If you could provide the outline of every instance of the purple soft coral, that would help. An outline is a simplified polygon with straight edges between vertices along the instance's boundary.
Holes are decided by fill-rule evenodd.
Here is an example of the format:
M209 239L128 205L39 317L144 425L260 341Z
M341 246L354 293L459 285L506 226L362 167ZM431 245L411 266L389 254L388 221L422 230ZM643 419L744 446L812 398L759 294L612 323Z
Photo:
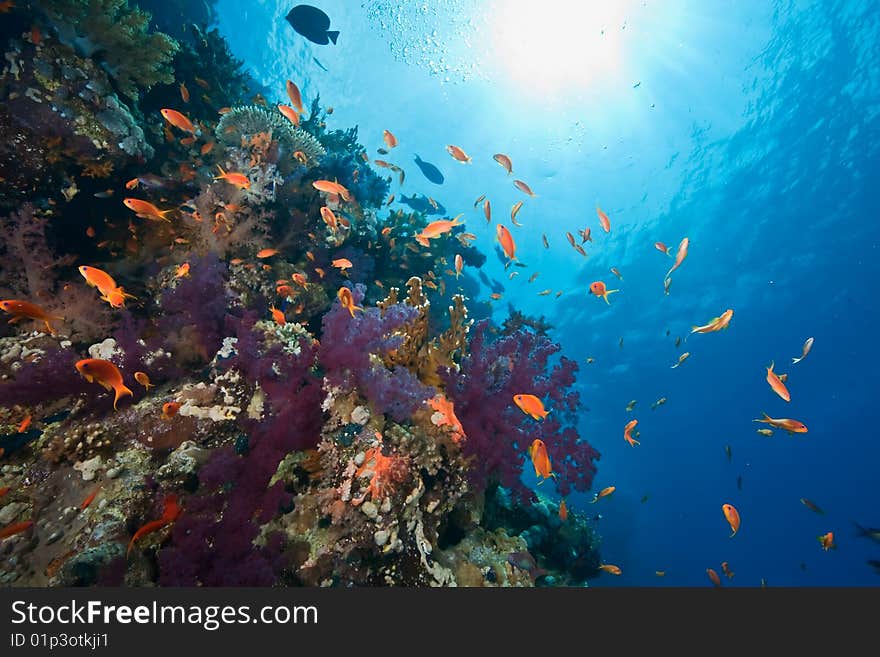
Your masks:
M224 319L229 302L226 289L226 265L213 254L191 261L190 276L179 280L175 288L164 293L161 300L161 306L164 313L159 325L164 334L174 334L178 345L191 340L197 354L204 360L209 360L219 348L223 335Z
M575 380L576 364L563 356L548 372L549 360L561 347L545 337L523 330L489 343L487 339L488 321L475 324L470 344L470 354L463 359L459 372L448 369L442 373L447 395L454 403L455 411L467 436L463 448L466 455L476 456L471 474L475 484L482 487L490 479L497 479L503 486L526 493L520 479L525 453L532 441L539 438L545 442L557 480L558 492L564 496L572 489L586 492L590 487L597 468L593 462L600 454L580 437L573 427L562 428L563 423L573 423L580 403L579 394L569 390ZM543 399L552 413L539 422L525 415L513 402L514 394L533 394Z
M324 317L319 361L330 384L360 391L375 407L378 412L387 412L397 422L407 421L413 412L436 393L433 389L421 383L414 374L401 365L390 370L380 362L374 362L370 355L386 353L396 348L403 338L393 333L415 319L419 311L404 304L391 305L383 311L377 308L369 308L351 315L338 301ZM355 306L361 304L365 294L365 287L359 284L352 289Z
M315 348L305 339L300 341L300 352L296 356L283 352L279 346L268 348L259 333L253 330L254 316L247 313L236 328L238 354L227 363L241 372L244 377L260 385L267 398L268 416L260 422L248 421L247 450L226 446L215 451L211 459L199 472L200 492L187 500L184 513L175 525L172 535L173 544L158 554L162 585L185 586L269 586L275 582L283 565L282 536L274 534L267 535L265 545L255 546L254 541L260 534L263 526L274 517L289 498L281 482L268 486L283 458L292 451L316 446L319 439L322 420L320 406L322 391L320 381L311 371L315 361Z

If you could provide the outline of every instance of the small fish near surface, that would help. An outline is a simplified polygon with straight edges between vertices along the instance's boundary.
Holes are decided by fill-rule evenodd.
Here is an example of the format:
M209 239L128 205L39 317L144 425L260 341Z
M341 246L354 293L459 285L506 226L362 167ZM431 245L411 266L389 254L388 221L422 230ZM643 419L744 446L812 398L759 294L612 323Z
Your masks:
M319 45L328 45L331 41L335 46L340 32L329 30L331 23L329 16L321 10L312 6L303 4L293 7L287 15L286 19L296 32L300 34L310 41Z

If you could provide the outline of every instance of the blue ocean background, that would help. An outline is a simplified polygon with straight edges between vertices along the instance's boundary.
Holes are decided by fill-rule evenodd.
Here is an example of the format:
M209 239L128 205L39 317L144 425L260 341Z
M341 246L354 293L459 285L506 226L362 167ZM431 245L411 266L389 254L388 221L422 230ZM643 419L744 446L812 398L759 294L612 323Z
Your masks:
M577 380L584 404L580 431L602 454L593 491L613 485L617 492L593 505L590 496L571 497L568 508L597 518L603 560L621 567L622 576L600 575L594 586L709 586L706 570L727 561L735 574L730 586L877 586L880 576L866 561L880 558L880 545L857 535L853 522L878 527L878 310L880 207L876 195L880 174L880 4L867 1L702 2L698 1L591 2L316 0L340 33L337 45L320 46L302 39L283 18L295 2L219 0L219 28L271 101L283 101L285 79L296 80L307 104L317 95L332 109L330 129L358 125L360 140L371 149L382 147L382 130L392 130L401 144L387 158L406 169L406 182L395 193L428 195L444 205L450 217L464 211L468 229L489 258L482 271L504 291L495 308L499 321L513 308L545 317L566 354L582 366ZM514 234L523 268L513 281L495 253L495 229L472 204L483 193L491 200L495 220L509 225L510 206L524 200ZM807 435L756 434L762 412L807 423ZM672 261L653 247L660 240L673 250L686 235L691 249L665 296L662 280ZM790 404L777 397L764 380L770 362L789 375ZM736 311L728 331L703 335L687 333L730 307ZM416 154L440 167L446 179L441 187L426 181L412 161ZM591 227L586 259L571 248L564 236ZM594 279L620 289L607 305L586 291ZM720 509L724 502L737 506L743 525L734 538ZM641 444L632 448L622 439L623 425L638 418ZM456 163L444 149L458 144L474 159L471 164ZM499 151L512 156L514 176L508 176L491 156ZM823 552L816 537L833 530L838 549ZM808 336L816 340L804 362L790 365ZM528 182L538 196L529 199L511 184L514 177ZM596 205L612 218L610 235L599 228ZM826 511L817 515L799 502L803 496ZM680 368L670 369L684 350L692 355ZM537 489L558 500L550 481ZM652 411L651 404L663 396L669 401ZM494 291L482 283L480 298Z

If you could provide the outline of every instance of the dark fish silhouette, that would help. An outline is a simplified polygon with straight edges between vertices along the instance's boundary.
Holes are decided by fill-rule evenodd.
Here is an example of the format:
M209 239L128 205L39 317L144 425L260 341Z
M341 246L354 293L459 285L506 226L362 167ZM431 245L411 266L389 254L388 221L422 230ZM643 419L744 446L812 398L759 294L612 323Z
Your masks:
M858 536L868 538L875 542L880 543L880 528L867 527L863 527L858 523L853 522L853 523L857 529Z
M434 165L428 162L423 161L417 154L414 161L417 165L425 177L431 182L439 185L444 183L445 178L438 168Z
M441 215L446 213L445 207L438 202L436 208L432 205L426 196L422 195L415 195L408 197L402 194L399 202L407 205L414 210L429 215Z
M313 61L323 70L326 72L329 72L327 68L315 57L313 57Z
M330 19L324 12L317 8L309 5L297 5L287 14L286 19L292 26L294 30L309 40L320 45L326 45L330 43L336 44L339 31L329 31Z

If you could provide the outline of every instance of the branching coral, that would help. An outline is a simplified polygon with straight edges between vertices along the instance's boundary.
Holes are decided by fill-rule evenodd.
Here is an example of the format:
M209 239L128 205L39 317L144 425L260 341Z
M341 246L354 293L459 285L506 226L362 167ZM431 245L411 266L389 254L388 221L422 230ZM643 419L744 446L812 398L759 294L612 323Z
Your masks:
M429 338L429 316L430 304L422 288L422 280L413 276L407 283L408 291L405 304L417 311L412 321L408 323L402 333L404 337L400 346L386 354L383 359L387 366L404 366L417 374L420 380L429 385L438 386L441 380L438 374L439 367L454 367L458 359L463 355L467 345L467 336L471 323L467 318L467 310L462 295L453 296L453 305L449 306L450 327L436 338ZM383 311L397 302L399 291L393 287L387 298L377 304Z
M354 317L337 301L323 319L319 362L330 385L359 390L373 405L378 412L388 412L396 421L403 422L434 393L432 389L422 384L406 367L383 364L381 357L399 347L406 339L404 327L409 325L418 313L418 309L402 304L387 305L382 309L372 308L356 313ZM363 303L364 287L358 284L352 291L355 305Z
M56 29L61 41L74 48L83 56L100 59L122 93L132 99L137 99L140 89L147 90L158 82L170 83L173 79L170 63L178 47L177 41L162 32L149 32L150 15L142 10L129 6L127 0L35 0L35 4L47 17Z
M488 339L489 322L482 321L476 324L470 343L470 354L463 359L458 372L448 368L442 372L447 396L455 403L455 410L467 437L463 444L464 453L473 458L471 474L476 485L484 485L489 480L498 480L503 486L527 493L520 479L526 451L534 439L541 439L546 444L559 493L564 496L572 489L583 491L589 490L596 468L593 462L600 454L579 436L575 428L562 424L575 422L580 404L579 394L570 390L575 380L576 364L563 356L551 367L550 358L560 350L560 346L546 338L522 329L490 343ZM542 421L533 420L514 405L513 396L517 394L532 394L544 400L551 413Z
M105 337L112 324L112 317L107 307L93 291L78 282L59 292L57 278L59 270L72 263L72 257L57 257L49 247L46 234L50 222L30 204L23 204L18 211L0 220L0 257L5 265L0 268L0 297L5 298L17 298L34 302L45 308L51 315L62 317L61 330L75 340L84 341Z

